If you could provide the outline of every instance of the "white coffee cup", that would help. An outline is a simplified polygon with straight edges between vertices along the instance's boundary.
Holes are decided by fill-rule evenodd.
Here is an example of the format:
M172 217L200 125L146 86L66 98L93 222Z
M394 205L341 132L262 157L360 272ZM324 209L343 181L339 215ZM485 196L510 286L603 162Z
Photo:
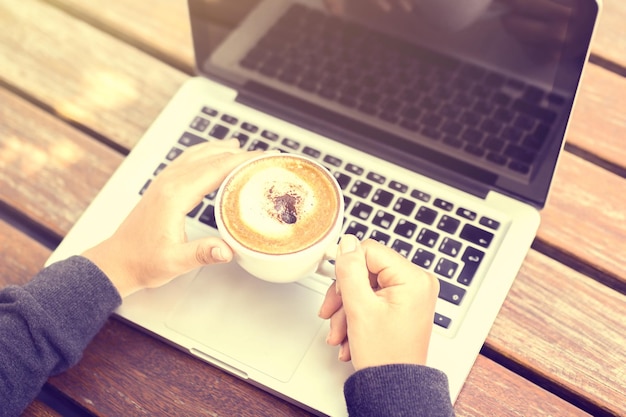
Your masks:
M344 202L340 186L332 175L324 166L309 158L290 154L265 154L248 161L237 167L225 178L216 196L215 213L216 224L222 238L233 249L235 261L250 274L267 281L281 283L293 282L317 271L329 276L328 268L322 268L326 260L334 256L343 223Z

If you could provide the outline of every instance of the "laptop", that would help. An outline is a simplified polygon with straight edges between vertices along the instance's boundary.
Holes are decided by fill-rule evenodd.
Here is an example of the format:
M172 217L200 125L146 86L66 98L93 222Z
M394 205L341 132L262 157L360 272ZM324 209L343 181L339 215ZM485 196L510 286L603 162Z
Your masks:
M78 254L111 234L141 197L153 178L189 147L202 142L237 138L244 149L274 149L308 156L326 165L341 185L346 203L344 233L378 240L436 276L441 284L427 364L448 374L452 402L456 400L534 238L564 140L601 5L597 0L559 0L539 2L527 10L515 9L505 1L419 1L409 9L398 6L385 11L373 0L241 0L188 0L198 74L182 86L51 256L48 263ZM325 344L329 324L316 316L331 280L314 274L292 284L272 284L249 276L235 264L206 267L184 275L162 288L141 291L125 299L115 314L120 318L194 356L315 413L336 416L347 414L342 388L353 367L337 360L337 350ZM186 227L190 238L216 234L213 192L188 215Z

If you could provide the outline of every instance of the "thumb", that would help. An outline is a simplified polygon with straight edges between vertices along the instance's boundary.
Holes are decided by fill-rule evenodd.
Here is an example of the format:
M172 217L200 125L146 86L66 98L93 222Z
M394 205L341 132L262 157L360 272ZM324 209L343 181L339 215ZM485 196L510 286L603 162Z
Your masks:
M338 250L338 254L335 261L337 291L342 297L343 303L346 308L350 309L352 305L357 305L374 296L369 279L369 273L366 262L365 253L359 241L354 235L346 234L341 239Z
M217 237L208 237L185 243L182 248L183 254L181 254L188 269L190 270L201 266L214 264L230 262L233 257L232 249L221 239Z

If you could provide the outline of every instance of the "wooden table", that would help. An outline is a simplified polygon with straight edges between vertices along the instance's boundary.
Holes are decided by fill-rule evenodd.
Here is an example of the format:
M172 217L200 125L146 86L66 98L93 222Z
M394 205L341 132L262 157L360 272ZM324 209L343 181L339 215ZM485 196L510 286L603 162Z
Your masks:
M192 74L193 60L185 0L128 1L36 0L0 0L0 254L0 285L25 283L33 276L178 87ZM605 0L605 9L563 156L536 240L495 323L455 407L458 416L533 416L626 415L626 145L626 3L619 0ZM46 389L86 415L107 416L161 415L210 416L302 416L310 414L197 360L112 318L88 347L81 362L67 373L50 379ZM26 410L25 416L59 415L39 399Z

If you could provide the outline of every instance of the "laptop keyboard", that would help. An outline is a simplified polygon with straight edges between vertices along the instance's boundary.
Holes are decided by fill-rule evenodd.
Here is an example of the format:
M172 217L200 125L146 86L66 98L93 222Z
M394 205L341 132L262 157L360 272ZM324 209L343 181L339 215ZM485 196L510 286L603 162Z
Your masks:
M143 194L155 176L189 147L203 142L231 138L238 139L243 149L252 150L278 149L284 152L299 153L319 161L331 171L343 190L345 203L345 217L343 233L356 235L360 239L372 238L395 250L415 264L435 274L440 281L440 292L434 322L439 331L451 334L451 329L459 326L466 305L478 286L477 272L487 255L501 228L498 220L480 214L476 208L460 206L428 189L415 188L398 178L389 178L385 172L371 170L366 166L350 162L343 155L328 153L316 147L242 119L233 114L223 113L216 108L205 106L191 122L139 192ZM188 214L191 219L211 228L216 228L214 213L214 199L217 192L213 192Z
M517 174L528 175L565 102L563 97L516 79L427 50L346 21L300 4L294 4L240 62L242 67L324 99L332 100L344 107L396 126L453 150Z

